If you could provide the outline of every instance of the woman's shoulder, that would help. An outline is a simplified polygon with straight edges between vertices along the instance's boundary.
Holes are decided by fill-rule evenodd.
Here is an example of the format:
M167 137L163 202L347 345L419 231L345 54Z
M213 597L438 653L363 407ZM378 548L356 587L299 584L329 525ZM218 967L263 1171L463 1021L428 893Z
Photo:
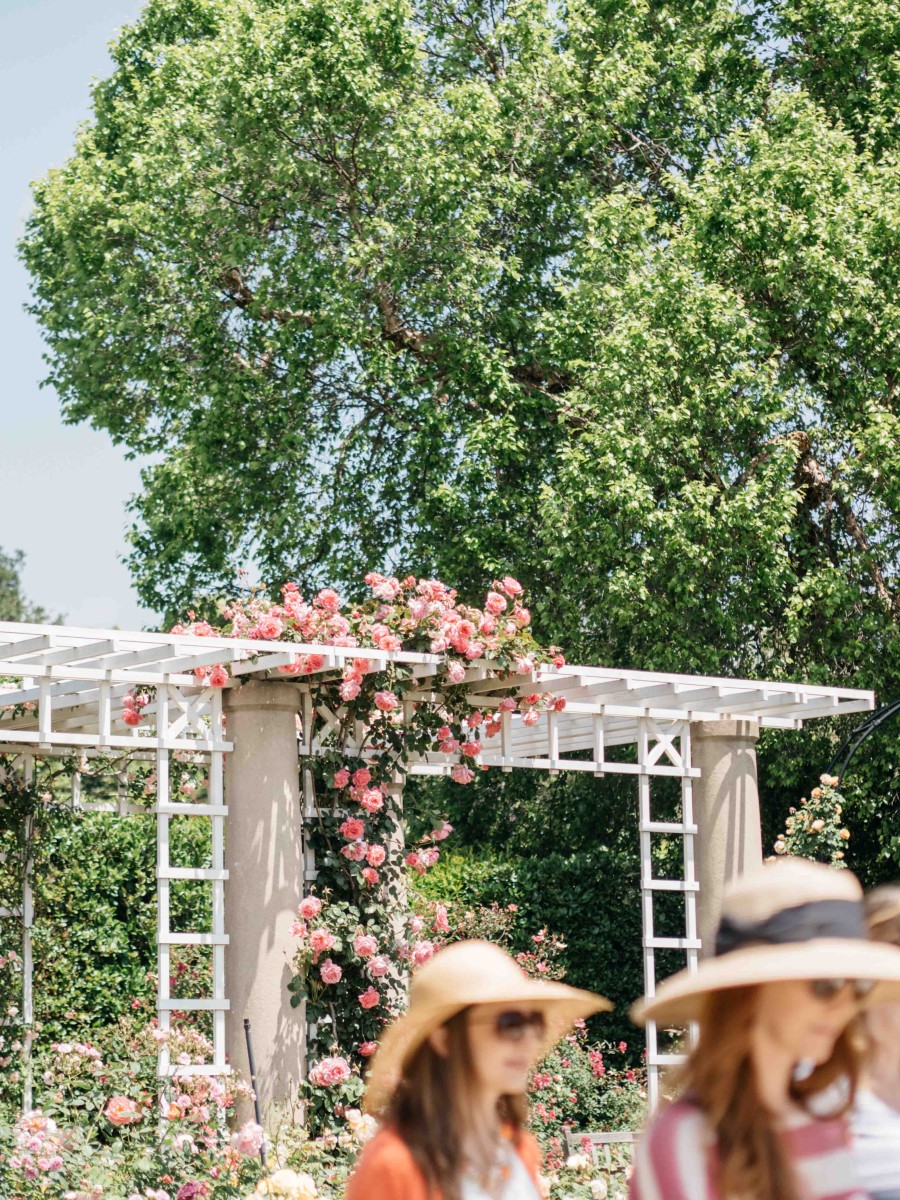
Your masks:
M382 1196L386 1200L395 1196L414 1197L421 1191L423 1198L426 1190L422 1173L405 1141L392 1129L382 1128L365 1146L348 1185L347 1200L378 1200Z
M630 1195L638 1200L645 1196L661 1197L665 1200L698 1200L715 1194L711 1182L711 1152L714 1140L701 1108L689 1099L681 1099L658 1110L647 1126L636 1147Z

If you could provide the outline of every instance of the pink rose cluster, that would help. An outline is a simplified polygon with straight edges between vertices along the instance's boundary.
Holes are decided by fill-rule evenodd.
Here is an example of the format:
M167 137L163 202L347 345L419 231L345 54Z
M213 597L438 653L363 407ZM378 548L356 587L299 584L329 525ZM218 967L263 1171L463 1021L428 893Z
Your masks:
M340 1056L328 1056L318 1061L309 1071L309 1080L314 1086L329 1087L336 1086L347 1082L351 1076L351 1068L346 1059Z
M134 727L139 726L143 718L143 710L150 700L146 693L136 693L132 691L122 697L122 720L127 726Z
M16 1151L7 1160L10 1168L21 1172L26 1180L34 1180L62 1170L65 1163L61 1153L62 1145L55 1123L40 1110L32 1110L23 1114L16 1123L15 1130ZM45 1190L42 1182L40 1190Z

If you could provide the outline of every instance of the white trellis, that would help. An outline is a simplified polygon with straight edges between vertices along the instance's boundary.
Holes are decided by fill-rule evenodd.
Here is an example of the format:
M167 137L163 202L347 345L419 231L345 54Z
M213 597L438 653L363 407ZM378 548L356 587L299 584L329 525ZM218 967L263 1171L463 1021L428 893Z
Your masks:
M440 655L163 634L0 623L0 676L15 681L0 686L0 754L13 754L25 765L36 755L125 755L155 762L156 782L159 1022L168 1029L172 1010L199 1010L213 1013L213 1063L202 1067L171 1064L161 1049L161 1074L226 1072L225 958L229 941L225 910L225 846L228 824L224 779L224 760L233 747L223 734L222 690L203 686L193 672L222 662L230 667L229 688L249 679L273 680L299 691L303 754L317 754L321 736L340 716L322 707L313 712L310 685L277 673L302 653L325 656L319 675L338 670L349 660L364 656L376 672L392 661L407 666L415 682L406 703L439 701ZM693 787L700 773L691 760L691 724L697 721L752 720L767 728L800 729L806 720L873 709L874 694L861 690L577 666L543 667L537 678L492 676L490 664L474 662L464 678L473 708L493 710L515 685L522 695L542 692L566 698L565 710L548 712L538 726L526 726L518 713L503 712L501 730L474 762L504 770L530 769L634 776L638 790L644 973L647 993L656 991L656 951L678 951L693 968L700 952ZM212 994L199 1000L170 995L170 950L175 945L210 946L212 953ZM175 866L170 860L170 825L178 817L209 817L211 831L210 868ZM173 932L170 921L171 887L183 880L202 881L211 887L211 928ZM208 766L208 798L203 804L173 799L170 786L171 757L178 754L200 757ZM684 900L684 936L657 936L653 901L663 891L680 893ZM684 868L679 879L655 879L652 874L654 836L682 839ZM677 820L655 821L651 787L654 779L678 779L682 802ZM138 728L124 724L124 696L139 685L157 689ZM414 775L449 774L455 759L435 751L413 758L406 769ZM658 1070L674 1058L659 1047L653 1026L646 1032L651 1099L656 1097ZM132 809L122 791L110 810L125 817ZM620 746L635 746L633 762L607 752ZM315 864L307 858L307 875L314 874ZM74 802L80 802L76 775Z

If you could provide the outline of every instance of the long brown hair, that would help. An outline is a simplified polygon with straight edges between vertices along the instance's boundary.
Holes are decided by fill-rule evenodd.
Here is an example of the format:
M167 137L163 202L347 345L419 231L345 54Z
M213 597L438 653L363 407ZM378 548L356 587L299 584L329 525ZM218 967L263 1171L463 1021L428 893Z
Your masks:
M751 1052L751 1033L755 1018L758 989L752 986L709 993L700 1021L700 1038L674 1080L677 1090L700 1105L717 1139L719 1168L719 1187L724 1200L801 1200L795 1173L771 1116L761 1100ZM809 1110L813 1097L841 1079L850 1085L829 1110L829 1116L845 1111L853 1100L859 1068L859 1050L850 1027L842 1032L828 1061L815 1067L806 1078L791 1082L790 1097L801 1107Z
M439 1055L426 1040L406 1066L383 1118L386 1125L396 1131L406 1144L424 1175L430 1197L439 1191L444 1200L461 1200L461 1175L465 1164L463 1146L476 1132L473 1123L474 1107L469 1101L476 1083L467 1030L467 1009L447 1021L447 1055ZM522 1095L505 1095L498 1102L498 1118L517 1135L527 1118L527 1102Z

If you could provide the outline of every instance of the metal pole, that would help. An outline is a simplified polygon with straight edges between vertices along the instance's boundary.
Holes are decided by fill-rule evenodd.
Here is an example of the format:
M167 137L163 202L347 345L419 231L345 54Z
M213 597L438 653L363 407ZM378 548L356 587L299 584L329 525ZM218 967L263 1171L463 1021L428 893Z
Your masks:
M260 1102L258 1095L255 1062L253 1053L250 1022L249 1018L244 1018L243 1023L244 1027L251 1083L254 1094L254 1105L256 1121L258 1125L262 1126ZM260 1147L260 1159L264 1170L267 1165L264 1142Z

